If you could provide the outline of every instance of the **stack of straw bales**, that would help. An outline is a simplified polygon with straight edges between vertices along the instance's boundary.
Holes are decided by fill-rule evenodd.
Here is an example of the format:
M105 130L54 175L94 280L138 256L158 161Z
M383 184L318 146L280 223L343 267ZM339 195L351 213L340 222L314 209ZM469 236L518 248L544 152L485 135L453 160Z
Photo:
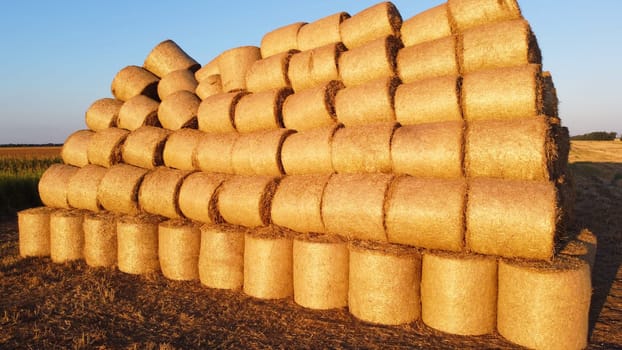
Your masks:
M112 97L95 101L86 112L86 128L69 136L61 152L65 164L49 167L38 184L44 206L19 213L21 255L50 256L56 262L83 258L92 266L116 266L127 274L160 271L169 279L198 280L207 287L240 290L259 299L291 298L300 305L314 309L348 308L354 316L368 322L392 325L421 320L430 327L452 334L477 335L496 332L523 346L577 348L585 346L590 285L588 249L560 254L560 241L572 240L567 229L571 206L566 169L569 135L557 115L557 99L550 72L542 72L541 55L534 35L515 0L450 0L443 4L404 20L392 2L382 2L353 15L341 11L309 23L297 22L265 34L259 46L243 46L227 50L201 66L170 39L158 44L141 65L124 67L112 80Z

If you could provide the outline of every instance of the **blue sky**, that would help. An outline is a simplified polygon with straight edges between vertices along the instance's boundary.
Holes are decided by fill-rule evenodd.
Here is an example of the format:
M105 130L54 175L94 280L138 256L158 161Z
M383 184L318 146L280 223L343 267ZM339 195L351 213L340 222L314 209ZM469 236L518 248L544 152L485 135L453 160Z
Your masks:
M85 128L84 113L91 103L100 98L111 96L110 85L116 73L126 65L141 65L152 48L162 40L173 39L187 52L203 65L224 50L243 45L259 45L262 36L273 29L295 22L304 21L308 22L341 11L353 14L378 2L370 0L314 1L273 0L269 1L117 1L46 1L22 0L3 3L0 22L0 143L62 143L71 132ZM560 113L564 125L568 126L572 135L599 130L622 132L622 112L619 88L622 77L622 25L620 21L622 1L614 0L587 1L571 0L519 0L524 16L531 24L543 53L544 69L552 72L560 100ZM404 19L444 2L429 0L394 0Z

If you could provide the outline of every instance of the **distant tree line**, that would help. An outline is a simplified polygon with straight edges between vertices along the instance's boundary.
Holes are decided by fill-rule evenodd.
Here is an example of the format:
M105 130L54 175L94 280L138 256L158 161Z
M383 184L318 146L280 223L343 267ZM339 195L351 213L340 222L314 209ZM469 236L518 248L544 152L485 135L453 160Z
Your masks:
M573 136L572 135L571 140L582 140L603 141L610 141L615 140L617 136L617 132L614 132L596 131L598 132L592 132L580 135ZM621 138L622 140L622 135Z
M10 143L12 144L0 144L0 148L19 147L53 147L62 146L63 144L56 143L36 144L14 144Z

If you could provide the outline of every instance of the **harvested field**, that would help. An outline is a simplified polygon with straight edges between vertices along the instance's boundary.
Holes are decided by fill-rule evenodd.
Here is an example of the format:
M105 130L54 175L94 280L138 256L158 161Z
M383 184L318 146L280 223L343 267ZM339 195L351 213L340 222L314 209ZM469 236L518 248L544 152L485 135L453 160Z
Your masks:
M60 157L61 146L38 146L34 147L0 147L0 158L21 158L30 159L49 158Z

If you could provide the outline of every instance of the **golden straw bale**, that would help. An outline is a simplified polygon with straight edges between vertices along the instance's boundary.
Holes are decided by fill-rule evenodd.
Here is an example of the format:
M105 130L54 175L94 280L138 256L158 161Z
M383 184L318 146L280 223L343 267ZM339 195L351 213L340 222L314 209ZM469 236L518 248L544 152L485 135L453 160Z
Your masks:
M158 117L158 110L160 103L153 99L143 95L138 95L129 99L124 103L119 111L117 127L132 131L137 129L142 126L161 126Z
M451 25L449 18L448 8L446 2L422 12L404 21L400 29L401 39L405 47L411 46L453 35L452 34Z
M223 221L218 210L218 193L222 184L228 177L226 174L195 172L185 178L179 190L178 200L180 212L189 219L204 223L219 223Z
M202 171L207 172L223 173L228 174L233 174L234 170L232 161L233 149L239 134L235 133L204 133L201 137L196 149L195 158L195 166Z
M122 161L122 147L126 139L129 134L128 130L117 128L109 128L107 129L99 130L92 136L87 149L87 154L90 164L100 165L108 168Z
M230 49L221 53L218 59L219 74L221 75L222 86L223 92L231 92L246 89L246 74L247 72L255 61L261 59L260 47L251 46L243 46Z
M144 214L138 215L130 215L119 217L117 221L117 250L118 267L120 271L131 274L143 274L161 270L158 255L158 226L163 220L161 217Z
M83 227L82 227L85 211L70 209L60 209L53 212L50 216L50 256L52 261L56 263L63 263L68 261L81 259L83 258L84 236Z
M306 22L297 22L276 29L264 35L261 40L260 49L262 58L266 58L292 50L298 50L297 38L299 30L306 25Z
M543 114L550 117L557 118L559 117L558 107L559 103L557 93L552 77L551 73L547 71L542 73L542 81L543 97Z
M204 133L198 130L192 129L180 129L171 133L167 139L162 153L164 163L167 167L185 170L194 170L194 153Z
M124 101L111 98L101 98L103 99L96 100L87 110L85 114L85 121L87 126L90 130L97 131L116 126L119 112Z
M497 329L502 336L508 340L524 347L542 349L584 349L588 346L589 313L592 290L589 265L581 259L559 256L552 264L548 264L501 260L499 264Z
M116 215L109 212L101 212L99 213L87 213L84 218L83 224L84 238L84 257L87 264L92 267L113 267L117 262L117 252Z
M464 123L460 121L451 121L447 122L431 123L404 126L397 128L393 136L391 147L391 156L393 172L425 178L457 178L463 176L462 162L463 158L463 135Z
M461 335L480 335L493 333L496 325L497 279L497 260L493 257L474 255L437 252L425 252L422 259L421 291L422 319L425 324L433 328L447 333Z
M181 213L178 202L179 191L183 181L190 173L186 171L164 167L159 167L146 174L140 186L138 197L139 206L143 210L151 214L164 216L170 218L181 218Z
M196 79L193 71L186 69L180 69L171 72L164 76L160 81L157 86L158 92L158 96L162 99L175 92L182 90L188 91L194 93L197 87L198 83Z
M341 53L346 50L345 46L340 42L335 44L330 44L310 50L297 53L291 57L288 70L288 75L292 88L297 92L310 88L322 85L334 80L340 80L338 64Z
M396 243L431 249L438 249L450 251L462 251L464 247L465 219L467 185L464 179L423 179L407 176L403 176L396 179L393 183L385 203L386 217L385 222L388 241L392 243Z
M276 129L268 131L260 131L252 133L240 135L235 142L232 150L231 161L235 174L246 175L270 175L277 176L285 173L281 159L281 152L283 143L294 131L286 129Z
M593 271L597 250L597 237L588 229L582 229L575 238L568 242L560 249L558 254L561 256L566 256L581 259L588 263L591 271Z
M310 50L330 44L340 43L341 41L340 24L351 16L345 12L339 12L314 21L301 27L297 35L297 49L301 51Z
M341 128L336 131L333 138L332 143L331 157L333 166L336 172L343 173L376 172L382 172L387 173L392 171L391 152L391 141L394 131L398 125L394 123L374 123L376 124L360 125Z
M334 108L338 121L346 126L386 122L395 122L394 101L395 91L401 83L398 77L388 77L370 81L361 85L344 88L337 93L334 102Z
M195 79L199 82L200 82L214 75L219 75L220 73L218 64L218 60L219 56L217 56L211 60L195 72Z
M191 57L172 40L169 39L162 42L155 46L145 59L143 66L152 73L161 78L174 71L184 69L196 71L200 68L200 64Z
M280 88L246 95L241 98L235 108L234 119L234 125L238 132L243 133L248 133L257 131L278 129L283 127L282 112L283 104L286 98L294 92L288 88Z
M139 187L144 177L148 170L130 165L124 164L118 164L111 167L102 179L98 188L98 192L97 197L102 207L110 211L133 215L138 214L138 197Z
M456 76L445 76L443 77L431 78L407 84L403 84L398 87L395 93L394 104L396 119L401 125L409 125L434 122L451 121L458 121L463 119L460 103L460 98L461 78Z
M348 305L350 313L357 318L367 322L386 325L396 325L409 323L419 319L421 311L420 300L421 256L415 248L407 248L395 245L364 242L356 242L349 245L350 255Z
M397 72L404 83L410 83L425 79L446 76L457 76L460 72L458 60L456 52L456 36L450 36L443 38L434 40L401 49L397 55Z
M69 135L62 146L61 153L61 157L64 163L68 165L73 165L78 167L82 167L88 164L88 157L87 152L89 144L94 132L90 130L78 130Z
M267 225L270 221L271 204L273 196L278 184L278 178L267 176L234 176L224 181L218 195L218 201L217 206L220 213L225 221L231 224L245 226L250 228Z
M312 73L312 67L313 53L312 49L307 51L297 52L291 56L288 67L288 78L292 88L295 92L299 92L315 86L315 85Z
M129 134L124 143L122 149L122 156L124 163L148 169L152 169L163 164L163 152L166 141L171 132L165 129L151 126L142 126Z
M466 216L467 216L466 239L467 248L476 253L542 260L549 260L553 257L556 234L556 227L558 215L557 198L557 192L554 184L549 182L512 180L482 178L470 180L469 187Z
M325 127L308 130L293 134L287 137L282 146L281 153L281 160L285 173L289 175L311 174L315 173L322 174L330 174L334 172L332 161L332 141L335 133L342 125L335 125L333 126Z
M352 49L379 38L389 35L399 35L399 31L402 24L402 18L398 10L392 2L382 2L365 9L359 12L342 22L340 28L341 38L343 42L348 49Z
M169 279L176 280L194 280L199 279L199 272L198 268L201 239L201 235L199 227L189 221L179 220L168 220L159 224L158 229L158 254L161 270L164 276Z
M244 277L243 290L246 294L256 298L265 299L279 299L293 296L293 238L287 233L272 227L246 231L245 237L244 258Z
M246 86L248 91L255 93L270 90L291 87L291 84L288 77L288 68L291 56L299 51L295 50L289 50L254 62L246 74Z
M200 282L207 287L212 288L235 290L241 290L244 282L244 238L246 230L239 227L224 225L204 225L200 227L201 233L201 243L199 259L199 274Z
M113 96L122 101L126 101L135 96L140 95L144 95L156 99L158 98L157 91L157 86L159 82L159 78L151 72L142 67L132 65L122 68L115 76L111 85L111 91Z
M162 127L171 130L177 130L183 128L197 128L197 114L201 99L192 92L181 90L167 96L160 104L158 110L158 117Z
M386 242L387 238L385 230L385 200L388 194L389 186L393 179L393 175L377 173L373 174L335 174L329 180L324 190L321 206L322 217L327 233L345 236L351 239L382 241Z
M282 107L282 116L284 127L298 131L330 126L336 124L335 103L335 98L337 94L344 86L340 81L333 80L325 84L298 92L287 97Z
M80 168L74 166L61 164L52 164L49 168L45 170L40 179L38 185L38 190L41 201L45 206L59 208L70 208L67 197L70 181Z
M398 52L402 47L401 41L396 36L386 36L370 42L362 46L341 53L338 63L340 78L347 87L361 84L378 79L383 78L391 77L397 74L397 68L396 59Z
M203 100L210 96L222 93L223 92L222 85L221 77L218 73L214 75L211 75L204 79L198 82L198 84L195 90L196 95L202 100Z
M50 216L57 210L49 207L35 207L23 210L17 213L18 220L19 242L19 255L22 257L37 256L50 256Z
M321 208L323 193L327 183L331 175L321 175L312 174L308 175L302 175L286 176L281 180L272 200L271 213L271 219L274 224L296 231L301 232L324 233L325 229L322 217Z
M319 310L342 308L347 306L348 294L349 254L347 242L338 236L318 235L307 234L295 237L293 244L293 278L294 300L297 304L307 308Z
M101 207L97 197L98 188L101 181L109 169L100 166L89 164L79 169L70 179L67 190L67 200L69 205L74 208L89 210L95 212L99 211Z
M197 112L198 124L198 129L205 132L226 133L236 131L234 120L236 107L242 97L249 93L239 91L237 92L221 93L210 96L204 99L200 104Z
M462 32L467 29L485 24L507 20L523 18L517 0L447 0L448 7L453 27L457 32Z

